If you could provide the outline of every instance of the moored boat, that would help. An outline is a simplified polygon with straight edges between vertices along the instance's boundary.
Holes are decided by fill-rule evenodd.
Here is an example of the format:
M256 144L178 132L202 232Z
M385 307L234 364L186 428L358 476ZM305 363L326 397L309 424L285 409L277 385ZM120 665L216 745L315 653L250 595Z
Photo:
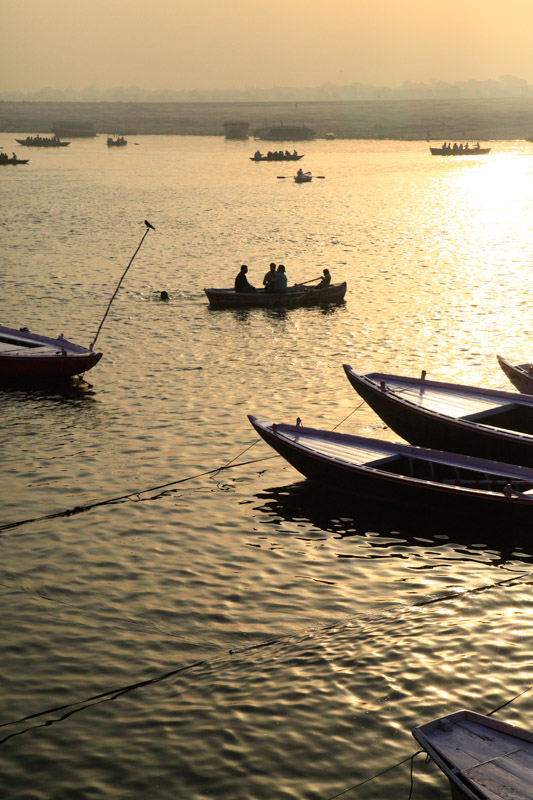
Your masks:
M15 139L20 145L30 147L66 147L71 143L68 141L61 141L57 136L51 137L42 137L38 135L34 137L27 136L26 139Z
M507 376L512 384L517 388L520 393L533 395L533 364L529 363L518 365L511 365L506 359L497 354L497 359L500 366L503 371Z
M82 374L93 367L102 357L102 352L94 352L89 349L71 342L62 335L54 338L32 333L26 328L17 330L0 325L0 381L25 381L38 382L63 379Z
M297 470L308 478L325 484L330 488L347 495L359 504L383 502L398 509L425 509L455 518L460 514L497 521L501 528L501 520L532 524L533 520L533 469L458 454L391 442L288 424L265 422L250 414L249 420L259 435Z
M533 732L469 710L461 710L416 727L411 731L414 737L449 780L452 797L456 800L523 800L533 797Z
M421 379L377 372L358 373L349 366L344 364L346 376L356 391L393 431L414 445L439 449L533 467L533 396L458 384L427 380L423 372Z
M339 303L343 301L348 285L344 282L339 284L333 284L324 288L310 288L298 285L289 288L283 292L267 292L263 289L258 289L254 292L236 292L232 289L203 289L212 308L221 309L250 308L289 308L319 305L329 303Z

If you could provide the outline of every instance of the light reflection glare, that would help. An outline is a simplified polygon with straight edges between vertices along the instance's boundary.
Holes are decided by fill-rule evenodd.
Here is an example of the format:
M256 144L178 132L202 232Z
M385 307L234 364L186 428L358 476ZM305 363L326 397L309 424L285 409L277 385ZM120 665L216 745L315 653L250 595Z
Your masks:
M472 226L480 225L485 228L489 225L494 225L498 228L514 232L514 236L520 234L520 238L531 230L527 212L531 207L532 199L532 159L513 152L485 156L483 163L469 164L456 175L457 207L460 213L467 216Z

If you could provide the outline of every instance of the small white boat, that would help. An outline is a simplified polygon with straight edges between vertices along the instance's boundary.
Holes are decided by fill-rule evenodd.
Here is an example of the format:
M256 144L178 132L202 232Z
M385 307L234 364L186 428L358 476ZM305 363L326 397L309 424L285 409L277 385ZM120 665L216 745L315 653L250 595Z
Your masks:
M533 364L528 363L517 365L511 365L506 359L499 355L497 355L498 364L514 386L523 394L533 394Z
M533 797L533 732L468 710L461 710L414 728L412 732L414 737L449 779L453 800L525 800Z

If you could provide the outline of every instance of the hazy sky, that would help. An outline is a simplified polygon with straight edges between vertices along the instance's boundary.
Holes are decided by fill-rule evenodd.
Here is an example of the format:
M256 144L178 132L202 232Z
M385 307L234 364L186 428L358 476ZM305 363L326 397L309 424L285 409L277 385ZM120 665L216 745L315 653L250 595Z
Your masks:
M101 89L135 85L145 89L216 89L282 86L314 86L329 82L336 84L365 83L395 87L407 80L415 82L495 79L508 73L533 83L532 31L533 27L533 0L444 0L438 3L419 0L171 0L0 0L0 89L30 91L45 87L82 89L93 84Z

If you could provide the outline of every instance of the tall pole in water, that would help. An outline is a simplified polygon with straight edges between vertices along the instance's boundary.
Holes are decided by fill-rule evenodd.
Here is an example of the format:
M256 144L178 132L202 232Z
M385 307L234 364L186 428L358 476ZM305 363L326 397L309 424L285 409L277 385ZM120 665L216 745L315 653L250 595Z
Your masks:
M105 313L101 321L96 334L89 348L92 351L105 320L109 312L112 303L120 287L122 282L141 247L150 229L155 230L154 226L149 221L145 220L146 229L137 248L132 256L128 265L123 273L115 290L110 300Z

